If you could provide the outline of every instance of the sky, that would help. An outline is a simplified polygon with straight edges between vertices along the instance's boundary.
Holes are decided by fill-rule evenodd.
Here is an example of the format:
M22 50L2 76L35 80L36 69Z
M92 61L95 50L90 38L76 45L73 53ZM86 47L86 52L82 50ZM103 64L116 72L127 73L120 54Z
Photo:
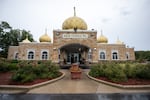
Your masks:
M15 29L19 29L23 30L24 29L28 31L32 34L34 39L38 42L39 42L39 37L43 35L45 33L45 29L47 29L47 32L51 39L53 38L53 30L56 29L62 29L62 24L67 18L72 17L74 13L73 10L74 5L76 8L76 15L81 18L86 22L88 26L88 30L92 29L97 30L97 36L99 37L101 33L101 29L102 30L104 37L105 35L108 39L108 43L112 44L116 42L117 38L118 38L123 42L127 45L125 46L134 47L136 51L137 50L150 50L150 44L149 46L150 40L150 0L0 0L0 21L6 21Z

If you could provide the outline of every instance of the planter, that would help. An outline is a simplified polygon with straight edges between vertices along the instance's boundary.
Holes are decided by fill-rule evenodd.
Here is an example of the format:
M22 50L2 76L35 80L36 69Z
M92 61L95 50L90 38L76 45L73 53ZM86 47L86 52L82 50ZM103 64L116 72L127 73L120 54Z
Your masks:
M72 64L71 69L70 67L71 77L73 79L80 79L81 77L81 73L82 75L81 69L80 69L78 64Z
M72 70L71 74L71 78L74 79L80 79L81 77L81 73L82 75L81 71L77 72L73 72Z

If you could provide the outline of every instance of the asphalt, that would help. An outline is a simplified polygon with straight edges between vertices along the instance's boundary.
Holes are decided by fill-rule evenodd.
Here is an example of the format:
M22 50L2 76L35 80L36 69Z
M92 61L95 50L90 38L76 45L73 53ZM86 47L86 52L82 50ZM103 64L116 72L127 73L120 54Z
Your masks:
M87 73L90 71L87 69L82 70L82 74L81 79L71 79L71 76L69 70L65 69L67 70L60 70L65 73L65 77L62 79L52 83L36 88L32 89L26 93L31 94L61 94L75 94L84 93L82 94L91 93L95 93L93 94L98 93L150 93L150 89L124 89L111 86L98 82L95 81L90 79L87 77Z

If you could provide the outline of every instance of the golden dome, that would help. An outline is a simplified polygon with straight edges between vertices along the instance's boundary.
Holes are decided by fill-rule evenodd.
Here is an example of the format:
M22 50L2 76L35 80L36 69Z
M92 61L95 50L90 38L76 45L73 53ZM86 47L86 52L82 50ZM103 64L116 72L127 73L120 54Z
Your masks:
M120 38L117 38L116 44L125 44L123 42L118 39Z
M45 32L45 34L40 37L39 40L41 42L51 42L51 38L47 35L47 32Z
M99 38L97 40L98 43L108 43L108 39L104 36L103 36L102 32L100 37L99 35Z
M83 30L87 30L87 25L85 21L81 18L76 16L75 7L74 8L74 16L72 17L70 17L64 21L62 25L62 29L75 29L75 28Z
M28 40L28 36L25 37L27 38L22 41L24 43L30 43L32 42Z

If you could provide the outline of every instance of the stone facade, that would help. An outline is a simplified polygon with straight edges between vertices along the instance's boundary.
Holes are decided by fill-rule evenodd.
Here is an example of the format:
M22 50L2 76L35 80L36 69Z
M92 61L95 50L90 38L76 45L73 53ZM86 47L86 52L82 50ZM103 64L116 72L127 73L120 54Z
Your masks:
M10 46L8 55L8 59L30 60L50 60L57 63L64 63L64 59L68 64L71 63L71 56L73 55L75 60L75 56L77 57L76 60L76 62L82 63L79 60L84 58L85 62L96 63L100 61L107 60L109 61L114 60L118 61L135 60L134 49L135 48L129 48L124 44L113 44L101 43L97 43L97 31L93 30L53 30L53 43L47 42L36 43L36 42L27 43L21 42L20 41L19 46Z
M82 64L87 63L97 63L100 61L108 60L109 61L114 60L116 61L135 60L134 49L135 48L129 48L118 39L116 43L114 44L108 44L108 40L101 32L101 36L97 39L97 31L95 30L87 30L87 25L85 21L81 18L76 16L75 6L74 8L74 16L68 18L63 22L62 26L62 30L53 30L53 43L51 43L51 40L47 33L47 32L39 38L40 42L41 43L31 42L27 39L27 38L21 42L20 41L19 46L10 46L9 49L8 55L8 59L29 60L50 60L56 63L65 64L78 63Z

